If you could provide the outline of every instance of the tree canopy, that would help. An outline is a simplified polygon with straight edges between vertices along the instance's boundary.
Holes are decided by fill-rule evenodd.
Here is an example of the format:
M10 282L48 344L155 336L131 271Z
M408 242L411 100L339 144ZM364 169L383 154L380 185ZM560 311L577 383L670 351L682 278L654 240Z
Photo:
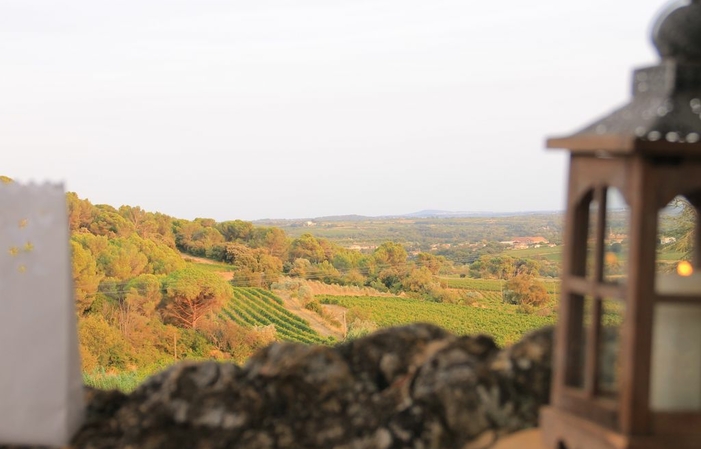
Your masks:
M196 268L189 267L172 273L164 279L165 294L163 307L166 314L175 323L184 327L196 329L198 322L206 315L222 306L225 300L229 299L233 294L230 285L216 274Z

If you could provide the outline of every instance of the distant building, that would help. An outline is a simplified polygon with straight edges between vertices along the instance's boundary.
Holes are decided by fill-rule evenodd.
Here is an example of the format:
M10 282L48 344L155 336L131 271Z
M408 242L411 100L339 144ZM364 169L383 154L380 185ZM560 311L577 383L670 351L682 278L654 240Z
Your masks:
M377 245L368 245L362 246L364 245L352 245L347 248L351 250L362 251L368 251L373 250L377 248Z
M531 247L539 247L542 245L546 245L550 242L543 237L539 236L529 236L525 237L516 237L509 241L501 242L500 243L509 245L513 247L513 249L525 249Z

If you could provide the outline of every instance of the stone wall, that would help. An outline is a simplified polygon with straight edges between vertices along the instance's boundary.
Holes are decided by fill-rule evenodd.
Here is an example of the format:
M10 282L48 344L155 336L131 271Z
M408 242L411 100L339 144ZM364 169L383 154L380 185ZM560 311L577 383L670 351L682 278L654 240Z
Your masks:
M255 354L245 366L208 362L179 364L149 379L131 394L87 390L88 417L72 443L75 448L203 448L335 448L339 449L372 448L459 448L486 447L502 434L537 425L538 408L548 401L551 365L552 330L548 328L530 334L512 347L501 350L487 336L457 337L433 325L416 324L408 326L381 330L367 337L333 347L276 343Z

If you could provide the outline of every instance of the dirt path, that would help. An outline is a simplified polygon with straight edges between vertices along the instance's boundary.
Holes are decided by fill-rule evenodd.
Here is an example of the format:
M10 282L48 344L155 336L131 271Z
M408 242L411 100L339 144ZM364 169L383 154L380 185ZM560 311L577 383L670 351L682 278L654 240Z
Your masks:
M221 263L210 259L203 258L191 255L186 253L180 252L181 257L185 260L194 262L198 263L215 265Z
M338 340L342 340L344 337L343 326L337 326L327 321L316 313L312 311L303 308L297 298L291 298L288 293L276 291L276 295L282 299L285 308L291 312L299 316L309 322L310 327L324 337L332 336Z

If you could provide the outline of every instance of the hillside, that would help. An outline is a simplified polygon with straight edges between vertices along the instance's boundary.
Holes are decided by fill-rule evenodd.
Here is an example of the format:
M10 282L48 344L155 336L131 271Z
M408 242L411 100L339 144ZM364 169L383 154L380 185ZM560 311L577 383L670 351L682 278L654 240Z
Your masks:
M234 291L234 296L222 309L220 317L230 319L244 327L254 327L273 326L280 340L310 344L333 343L335 338L324 338L310 326L309 322L287 309L282 299L267 291L257 288L236 287Z
M458 332L495 330L487 324L502 318L525 330L533 324L517 317L536 310L546 323L554 309L539 276L557 269L545 259L533 260L507 255L497 242L480 241L459 249L458 253L445 257L435 250L416 250L415 242L399 243L410 233L430 239L478 238L478 228L487 236L555 229L545 222L529 217L454 219L408 218L366 221L361 217L348 217L350 221L337 221L332 225L307 224L309 228L337 230L355 226L377 243L367 248L350 248L307 231L295 236L276 226L258 226L240 219L221 222L205 218L185 220L131 206L96 205L72 192L66 194L81 356L87 383L95 385L120 373L132 381L181 359L220 359L242 363L257 350L276 340L326 345L344 338L355 338L375 328L404 323L412 319L427 320L434 307L448 307L439 313L469 314L463 317L473 328L448 324ZM460 287L454 280L467 275L505 282L509 295ZM326 294L346 297L357 295L353 303L320 304L320 295ZM367 298L373 298L375 306L382 305L394 319L362 308ZM542 292L536 299L521 295L516 289L520 284L528 287L524 291ZM397 307L425 311L413 317L399 315ZM487 314L473 314L479 309L490 309L494 317L486 320ZM500 341L513 341L515 333L506 332ZM455 255L468 255L462 261Z

